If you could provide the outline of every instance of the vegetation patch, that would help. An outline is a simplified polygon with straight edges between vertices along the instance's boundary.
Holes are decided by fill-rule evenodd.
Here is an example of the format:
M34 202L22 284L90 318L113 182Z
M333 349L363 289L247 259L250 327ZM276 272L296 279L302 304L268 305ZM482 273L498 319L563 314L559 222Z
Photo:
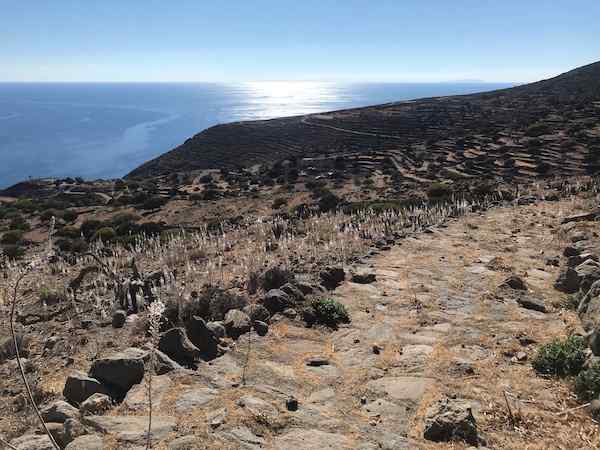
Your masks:
M586 346L583 337L574 335L562 340L557 338L551 342L540 347L536 356L532 363L534 369L541 374L561 377L577 375L583 368L586 358L585 352Z
M575 380L574 389L580 400L584 402L590 401L600 396L600 362L596 362L587 369L580 372Z
M351 319L344 305L335 300L326 298L314 299L311 305L315 312L315 316L316 322L327 326L336 327L340 324L345 323L350 323Z

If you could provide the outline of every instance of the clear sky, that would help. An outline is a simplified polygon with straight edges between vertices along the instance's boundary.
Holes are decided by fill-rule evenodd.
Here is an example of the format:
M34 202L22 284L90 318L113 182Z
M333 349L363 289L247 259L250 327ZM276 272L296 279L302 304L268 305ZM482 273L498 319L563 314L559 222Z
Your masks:
M438 81L475 80L520 82L544 78L600 59L600 0L189 0L0 0L0 81L232 81L265 80L402 81Z

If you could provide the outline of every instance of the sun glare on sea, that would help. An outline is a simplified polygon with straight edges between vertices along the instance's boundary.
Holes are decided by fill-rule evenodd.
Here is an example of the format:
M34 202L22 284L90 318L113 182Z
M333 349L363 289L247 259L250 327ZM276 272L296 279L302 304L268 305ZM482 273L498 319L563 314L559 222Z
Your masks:
M322 103L326 102L330 103L341 99L339 86L331 82L305 81L257 81L255 82L248 82L244 84L250 102L257 107L256 114L257 118L267 118L298 115L323 111Z

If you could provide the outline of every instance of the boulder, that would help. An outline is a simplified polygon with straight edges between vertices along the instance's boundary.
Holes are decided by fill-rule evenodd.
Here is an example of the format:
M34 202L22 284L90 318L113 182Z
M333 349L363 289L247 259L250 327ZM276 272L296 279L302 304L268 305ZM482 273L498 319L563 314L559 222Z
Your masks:
M249 332L251 328L251 321L247 314L239 310L234 309L229 311L225 316L224 325L228 336L234 339L236 339L243 334Z
M524 294L516 297L516 302L522 307L526 309L533 310L544 313L548 311L547 310L545 304L543 300L532 297L531 295Z
M64 448L66 445L64 433L64 428L62 423L50 422L46 423L46 427L52 436L54 440L60 448Z
M108 396L104 394L96 393L87 399L82 403L80 407L80 411L82 415L97 415L102 414L107 411L112 407L112 399Z
M65 445L73 441L79 437L87 434L87 431L81 422L77 419L67 419L63 425L63 433Z
M280 290L284 292L297 303L303 302L305 300L305 296L303 292L295 285L291 283L286 283L285 285L281 286Z
M290 296L284 292L278 289L272 289L266 293L263 300L263 304L267 310L271 313L275 313L280 312L289 307L294 306L294 303Z
M89 377L82 373L78 372L73 372L67 379L63 391L63 395L67 400L70 403L74 405L78 405L95 393L110 394L109 389L103 385L102 385L100 381L94 378Z
M345 279L346 274L343 268L339 267L327 267L321 271L319 275L322 285L328 290L332 290L338 287Z
M103 439L96 435L85 435L76 438L69 444L67 446L64 450L105 450Z
M142 350L137 348L129 348L121 352L117 353L105 358L97 359L93 363L89 373L90 377L96 378L104 384L110 387L114 392L113 394L119 399L123 397L132 386L141 382L143 378L145 371L144 359L147 358L148 352Z
M168 356L180 364L187 366L193 365L201 356L201 352L188 338L183 328L172 328L162 335L159 341L159 350L163 352Z
M243 309L243 312L249 316L252 321L257 321L268 322L270 317L270 313L263 305L257 304L250 304Z
M182 369L184 368L181 365L174 361L164 353L159 350L154 349L154 353L155 359L154 369L156 375L163 375L172 371ZM149 351L147 359L145 357L144 361L146 362L151 356Z
M268 333L269 327L267 323L260 321L257 320L253 322L253 327L256 332L259 336L264 336Z
M363 284L370 284L376 282L376 275L374 272L366 270L358 270L353 273L351 279L352 283Z
M272 267L263 273L261 277L261 283L264 290L267 291L274 289L278 289L285 284L289 282L294 280L294 274L288 270L283 268L277 267Z
M209 322L207 323L207 327L213 334L217 339L222 339L226 337L226 330L221 321L217 321L213 322Z
M19 450L55 450L51 440L47 435L40 435L28 434L12 440L10 443L13 447Z
M442 399L429 407L426 412L423 438L436 442L442 442L463 441L474 446L478 446L478 434L476 422L472 412L470 404L466 401L454 399Z
M58 400L48 405L41 409L41 415L45 422L64 423L67 419L79 417L79 410L70 404L62 400Z
M554 288L560 291L571 294L577 292L579 288L580 281L579 276L575 270L570 267L566 267L560 272L559 276L554 285Z
M168 444L168 450L192 450L202 448L202 442L200 438L196 436L192 435L180 437L172 441Z
M147 436L148 416L86 416L83 423L101 433L109 434L122 444L128 444L141 445L145 444ZM170 417L153 415L152 420L151 439L156 442L165 439L169 434L175 430L176 422L174 418Z
M527 290L527 286L524 280L520 277L516 275L511 275L499 286L509 288L515 290L520 290L525 291Z
M575 269L576 272L579 277L579 287L583 292L587 292L591 286L595 281L600 280L600 263L597 262L591 259L587 259L582 263L578 265Z
M591 211L593 212L581 213L564 217L561 221L561 224L565 224L573 222L590 221L592 221L596 219L599 213L596 211Z
M219 340L207 326L206 322L200 316L193 316L187 320L185 325L188 339L199 349L201 358L206 361L212 360L219 356Z
M112 327L116 329L121 328L125 325L127 319L127 315L125 311L123 310L118 310L113 313L112 320Z

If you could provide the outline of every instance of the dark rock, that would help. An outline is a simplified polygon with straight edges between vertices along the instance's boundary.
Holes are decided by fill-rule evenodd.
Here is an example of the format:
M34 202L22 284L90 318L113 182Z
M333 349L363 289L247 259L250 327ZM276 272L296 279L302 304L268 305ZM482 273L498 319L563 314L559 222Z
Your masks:
M591 330L600 328L600 280L592 284L592 285L586 294L582 298L578 306L578 313L585 329Z
M524 280L520 277L516 275L510 275L501 285L501 287L507 287L514 290L521 290L525 291L527 290L527 286Z
M295 284L298 289L306 296L307 295L311 295L315 293L315 291L316 291L320 290L313 285L313 284L306 282L300 281L302 282L296 282Z
M63 395L67 400L70 403L74 405L78 405L95 393L109 394L109 391L107 387L103 386L99 380L89 377L82 373L78 372L73 372L67 379L63 391Z
M559 257L548 257L546 258L545 259L545 263L548 267L549 266L559 267L560 263L560 261Z
M588 259L581 263L574 269L579 277L579 287L583 292L587 292L595 281L600 280L600 264L592 259Z
M267 292L263 300L263 304L266 308L266 309L272 313L280 312L289 307L294 306L294 303L290 296L284 292L278 289L274 289Z
M548 311L547 310L543 300L537 299L527 294L523 294L516 297L515 299L518 304L522 307L526 309L533 310L544 313Z
M64 448L66 445L64 434L63 423L46 422L46 427L52 436L54 440L60 448Z
M64 423L67 419L72 418L79 418L79 410L67 402L59 400L52 403L41 409L41 415L45 422Z
M112 320L112 327L116 329L122 328L125 324L127 319L127 315L125 311L121 310L118 310L113 313Z
M573 268L567 267L560 274L554 285L554 288L560 291L571 294L577 292L579 288L580 281L579 276Z
M172 328L163 334L160 338L158 348L161 351L178 363L187 366L192 366L200 358L201 354L200 350L193 344L187 336L183 328Z
M260 321L257 320L253 322L253 327L258 335L260 336L264 336L268 334L269 326L267 323Z
M588 221L592 221L596 219L598 215L598 211L592 211L594 212L582 213L573 215L565 217L561 220L561 224L565 224L573 222Z
M213 334L217 339L222 339L226 337L226 332L225 327L224 327L222 322L218 321L214 322L211 322L207 323L207 327Z
M339 267L327 267L321 271L319 275L322 285L328 290L332 290L338 287L345 279L346 274L343 268Z
M63 434L65 443L69 443L73 441L80 436L86 435L87 431L81 422L77 419L72 418L66 420L63 425Z
M16 354L13 337L7 337L0 341L0 363L6 360L12 359L16 357ZM20 333L16 333L16 338L20 356L23 357L27 357L28 353L29 339L24 335Z
M274 267L267 270L261 277L261 283L265 291L281 288L285 284L294 280L294 274L288 270L283 268L278 267Z
M580 232L575 232L577 233L573 233L570 237L571 242L574 243L585 240L589 239L589 237L586 233Z
M176 370L182 369L182 366L180 365L165 354L158 350L154 350L155 362L154 368L156 375L162 375L170 372ZM144 361L148 363L148 359L145 358ZM147 357L150 358L150 352Z
M358 284L368 284L372 283L376 281L376 274L373 272L362 270L356 272L352 274L351 281Z
M282 313L284 316L292 320L296 318L298 314L296 310L293 308L286 308Z
M295 285L290 283L286 283L285 285L281 286L280 290L284 292L297 303L301 303L305 300L305 296L303 292Z
M201 317L193 316L185 323L188 339L201 351L201 358L206 361L212 360L219 356L219 340L207 326L206 322Z
M582 251L579 249L573 246L568 246L564 248L563 254L565 257L569 257L578 256Z
M224 324L227 334L230 338L236 339L243 334L249 332L251 329L251 321L247 314L239 310L233 310L229 311L225 317Z
M595 356L600 356L600 328L595 330L594 330L589 334L588 339L588 344L592 352Z
M288 411L294 412L298 410L298 401L294 396L290 397L286 400L286 407Z
M306 307L301 310L302 318L307 325L309 327L316 323L317 319L317 315L316 312L313 307Z
M329 359L323 356L313 356L315 357L311 357L306 360L306 365L309 366L314 367L318 367L328 365L330 364Z
M95 415L102 414L107 411L112 407L112 400L108 395L96 393L91 396L83 402L80 407L80 411L82 415Z
M132 386L141 382L145 373L144 359L148 353L138 348L128 348L122 352L114 354L108 357L99 359L93 363L89 373L90 377L95 378L113 390L117 399L125 395Z
M596 420L600 420L600 399L596 399L592 401L590 405L590 413L592 417Z
M268 322L270 317L269 311L262 305L258 304L250 304L243 309L243 312L249 316L252 321L257 321Z
M426 412L424 432L424 438L431 441L440 442L463 441L474 446L478 446L478 433L475 419L469 403L461 400L448 399L444 399L435 403L428 408Z

